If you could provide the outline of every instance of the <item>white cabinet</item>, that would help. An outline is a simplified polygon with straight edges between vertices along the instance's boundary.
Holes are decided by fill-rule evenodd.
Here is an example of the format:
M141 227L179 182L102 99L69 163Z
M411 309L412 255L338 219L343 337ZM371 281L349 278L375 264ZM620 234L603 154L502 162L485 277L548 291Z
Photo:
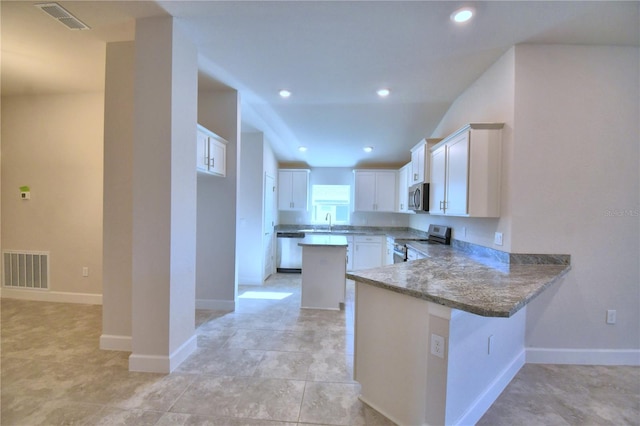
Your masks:
M347 251L347 271L352 271L353 269L353 264L354 242L354 237L352 236L347 236L347 244L348 242Z
M411 211L408 208L408 190L411 185L410 176L411 178L411 163L409 163L404 166L398 171L398 201L397 205L398 207L397 211L403 213L407 213Z
M416 184L429 182L430 173L429 170L429 148L436 144L441 139L433 139L423 139L411 149L411 167L409 175L409 186Z
M227 141L204 127L198 124L197 133L197 171L224 177L226 175L226 149Z
M353 266L353 270L359 270L379 267L383 265L383 244L385 237L383 236L355 236L354 239Z
M308 208L308 192L309 170L303 169L280 169L278 175L278 210L293 211L306 211Z
M490 123L488 124L470 124L457 131L432 148L430 158L430 214L476 217L500 217L501 134L502 123Z
M425 181L425 164L429 164L426 160L426 142L427 141L423 140L411 149L411 185L421 183Z
M355 188L354 211L365 211L392 212L396 211L396 199L397 185L396 181L397 173L395 170L354 170L355 180Z

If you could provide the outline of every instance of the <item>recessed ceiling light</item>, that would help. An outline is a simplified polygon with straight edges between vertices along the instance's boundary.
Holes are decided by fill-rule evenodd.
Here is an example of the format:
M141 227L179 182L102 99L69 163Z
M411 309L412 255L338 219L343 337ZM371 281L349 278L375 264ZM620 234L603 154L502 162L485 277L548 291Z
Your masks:
M454 22L461 23L469 21L473 16L474 14L474 9L470 7L465 7L459 9L452 13L451 18Z
M373 151L373 147L369 146L365 147L364 146L363 150L368 153L372 152Z
M287 98L291 96L291 92L289 90L283 89L279 91L279 95L283 98Z
M299 146L298 149L301 152L305 152L307 151L307 147L303 146Z
M386 97L389 96L390 92L390 90L385 88L386 89L381 89L377 91L378 96L382 97Z

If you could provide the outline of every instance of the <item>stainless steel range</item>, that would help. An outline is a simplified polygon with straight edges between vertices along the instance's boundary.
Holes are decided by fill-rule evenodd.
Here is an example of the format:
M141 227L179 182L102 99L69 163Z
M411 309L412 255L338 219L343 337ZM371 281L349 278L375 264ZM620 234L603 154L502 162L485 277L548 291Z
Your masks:
M410 241L418 241L430 244L434 244L451 245L451 228L446 226L430 224L429 227L428 236L426 240L396 240L394 243L394 264L408 261L407 260L407 248L406 244Z

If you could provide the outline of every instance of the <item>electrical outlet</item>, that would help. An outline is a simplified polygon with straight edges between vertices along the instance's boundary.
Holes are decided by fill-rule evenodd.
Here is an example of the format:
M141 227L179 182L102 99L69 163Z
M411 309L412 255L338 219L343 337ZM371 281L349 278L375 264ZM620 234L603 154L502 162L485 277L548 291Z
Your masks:
M503 234L500 232L495 232L494 241L495 244L501 246L503 245Z
M84 277L88 277L89 275L89 268L85 266L85 267L82 268L82 276Z
M616 310L607 310L606 323L609 324L615 324L616 322L616 318L617 314Z
M466 227L462 227L461 230L462 237L466 237Z
M430 353L438 357L444 358L445 342L444 337L433 333L431 334L431 338Z

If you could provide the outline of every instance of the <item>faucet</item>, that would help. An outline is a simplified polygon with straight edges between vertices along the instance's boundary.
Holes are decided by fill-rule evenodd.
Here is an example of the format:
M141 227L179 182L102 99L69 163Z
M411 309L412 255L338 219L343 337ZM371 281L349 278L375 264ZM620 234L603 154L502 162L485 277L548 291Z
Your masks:
M327 213L325 217L325 221L328 220L329 222L329 232L333 231L332 230L332 223L331 221L332 217L330 212L328 213Z

